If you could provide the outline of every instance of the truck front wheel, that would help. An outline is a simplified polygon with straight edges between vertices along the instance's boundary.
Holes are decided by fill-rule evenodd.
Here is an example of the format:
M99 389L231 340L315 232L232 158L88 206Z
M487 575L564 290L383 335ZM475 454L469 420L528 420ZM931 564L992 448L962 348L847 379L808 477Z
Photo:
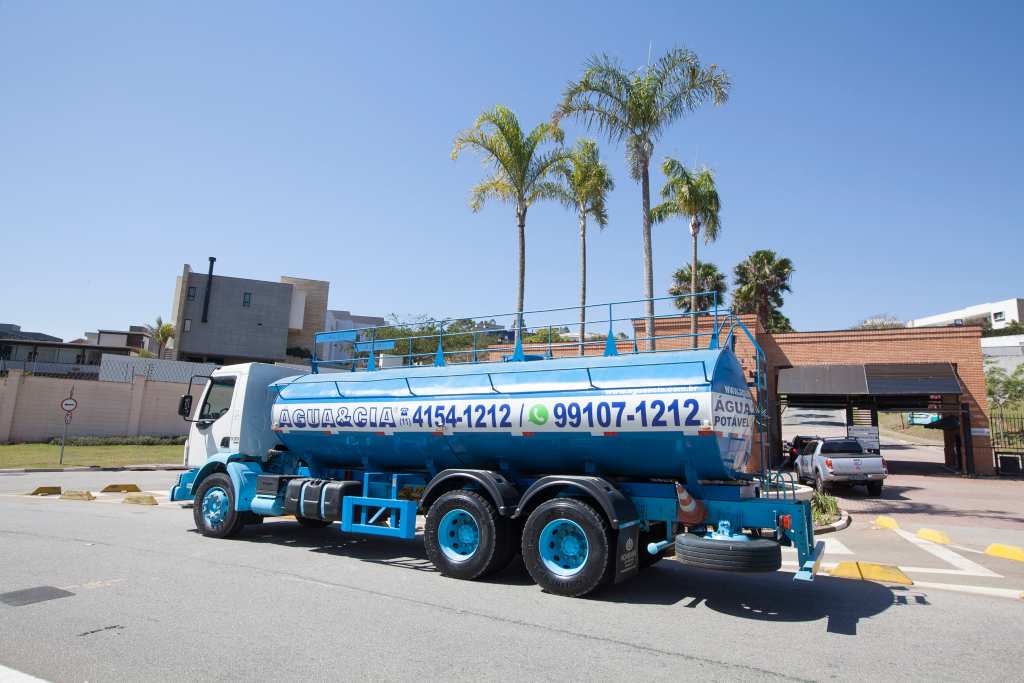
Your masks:
M524 527L522 539L522 556L529 574L542 589L554 594L572 597L582 596L598 588L609 570L610 538L608 523L594 508L582 501L570 498L556 498L543 503L532 512Z
M193 509L196 527L203 535L216 538L226 538L237 534L244 524L241 512L235 511L234 488L229 476L225 473L215 473L205 478L201 483L195 495Z
M472 580L503 567L509 561L507 523L488 500L473 492L465 490L454 490L444 494L433 503L428 512L424 529L424 546L430 560L443 575L454 578Z

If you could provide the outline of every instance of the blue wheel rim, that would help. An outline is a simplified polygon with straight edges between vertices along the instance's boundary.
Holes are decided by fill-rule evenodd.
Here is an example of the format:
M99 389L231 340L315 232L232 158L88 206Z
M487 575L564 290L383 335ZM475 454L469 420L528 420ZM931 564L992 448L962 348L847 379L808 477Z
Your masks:
M218 529L224 524L229 512L229 498L227 492L220 486L210 488L204 495L202 503L202 514L209 528L214 529Z
M538 543L541 559L546 568L555 575L563 577L573 576L582 571L589 557L589 544L586 534L580 525L570 519L557 519L550 522L542 529Z
M480 532L479 527L474 517L464 509L456 508L446 513L442 518L438 528L438 542L441 550L447 559L453 562L464 562L472 558L479 548L480 544Z

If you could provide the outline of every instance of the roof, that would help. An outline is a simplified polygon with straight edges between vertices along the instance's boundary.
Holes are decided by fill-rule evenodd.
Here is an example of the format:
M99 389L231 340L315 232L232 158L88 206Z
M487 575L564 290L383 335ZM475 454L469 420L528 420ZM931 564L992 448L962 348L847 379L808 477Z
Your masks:
M951 363L876 363L872 364L843 364L798 366L779 370L778 393L786 395L886 395L890 396L905 395L960 394L963 390L955 369Z

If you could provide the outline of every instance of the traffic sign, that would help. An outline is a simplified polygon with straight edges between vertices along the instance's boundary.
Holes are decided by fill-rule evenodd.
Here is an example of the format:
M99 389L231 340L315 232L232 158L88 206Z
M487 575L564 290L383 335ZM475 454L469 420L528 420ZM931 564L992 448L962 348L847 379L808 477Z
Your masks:
M72 412L76 409L78 404L77 400L71 397L69 397L62 400L61 404L61 408L66 412Z

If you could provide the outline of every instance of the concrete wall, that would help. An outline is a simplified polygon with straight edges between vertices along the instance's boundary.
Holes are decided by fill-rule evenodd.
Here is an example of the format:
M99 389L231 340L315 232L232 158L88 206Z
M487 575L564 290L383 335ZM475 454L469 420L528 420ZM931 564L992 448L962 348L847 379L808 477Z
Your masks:
M293 287L289 284L214 275L207 324L201 321L207 277L205 273L186 273L187 278L177 290L180 301L178 317L175 321L177 359L186 360L190 357L223 359L233 362L241 359L260 360L284 360ZM246 291L253 295L250 307L243 307L243 295ZM196 287L196 295L193 301L187 301L188 286ZM191 321L189 331L185 331L185 319Z
M286 276L282 276L281 282L288 284L305 294L301 329L289 329L287 336L287 347L301 347L312 351L314 334L326 329L327 304L329 291L329 282Z
M28 376L17 370L11 370L6 377L0 378L0 443L45 441L61 434L64 426L64 413L59 404L73 388L78 405L68 432L69 436L174 436L187 434L188 424L176 414L178 398L187 390L187 384L149 381L138 375L132 383L109 382Z

